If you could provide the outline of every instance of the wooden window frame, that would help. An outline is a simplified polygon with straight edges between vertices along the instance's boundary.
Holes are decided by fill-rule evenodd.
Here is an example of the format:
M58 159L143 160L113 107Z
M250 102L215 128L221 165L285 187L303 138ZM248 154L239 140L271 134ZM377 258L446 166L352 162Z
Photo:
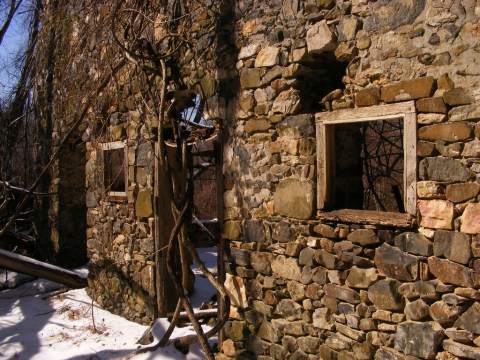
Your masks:
M316 113L317 155L317 201L318 215L319 219L351 222L409 227L415 224L417 201L416 183L417 179L417 121L414 101L393 104L381 105L360 108L336 110L338 111ZM323 211L331 201L331 187L334 181L335 172L334 167L334 125L372 121L392 120L390 119L401 119L403 124L404 170L404 193L405 213L397 213L366 210L357 210L345 209L330 211Z
M127 147L125 141L113 141L115 142L103 143L98 144L101 151L102 169L101 176L102 186L105 193L108 199L113 200L117 199L121 200L125 199L127 195L128 179L128 174ZM105 165L106 167L105 158L105 152L109 150L114 150L117 149L124 149L124 171L125 181L124 179L125 187L125 191L108 191L105 185Z

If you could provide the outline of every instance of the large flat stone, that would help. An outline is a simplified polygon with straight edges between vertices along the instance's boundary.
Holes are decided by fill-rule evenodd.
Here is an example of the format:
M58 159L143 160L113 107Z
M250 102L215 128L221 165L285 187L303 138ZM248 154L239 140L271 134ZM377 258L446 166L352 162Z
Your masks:
M135 213L137 217L149 217L153 215L152 195L150 190L146 189L143 189L138 192L137 197L135 203Z
M290 280L300 281L301 275L301 268L298 264L297 259L293 258L287 258L281 254L273 260L271 265L272 269L273 276L279 277Z
M275 46L270 46L262 49L258 54L255 61L255 67L270 67L278 64L279 60L280 48Z
M355 103L357 107L360 107L371 106L379 104L380 100L380 92L378 88L369 88L365 89L359 90L355 97Z
M429 269L432 274L444 283L449 284L457 285L465 287L474 287L473 276L473 270L469 268L451 261L434 257L429 257L428 260Z
M426 256L432 255L433 251L433 243L429 241L426 237L420 234L411 232L407 232L399 235L395 237L394 242L396 247L405 252L417 255Z
M273 199L276 213L281 215L299 219L308 219L312 216L314 208L314 185L312 181L306 180L299 180L291 178L293 179L284 179L278 186Z
M434 245L433 247L434 255L438 257L443 256L452 261L467 265L471 257L471 244L470 237L467 235L459 232L449 231L436 231L434 238Z
M243 60L252 57L256 54L257 54L260 49L260 44L256 43L249 45L241 48L238 55L238 60Z
M430 157L422 160L419 165L419 176L421 180L430 180L449 183L458 182L465 182L471 179L473 174L472 171L467 168L460 162L454 159L441 157Z
M405 306L404 312L408 320L411 320L416 321L421 320L425 318L429 315L429 306L426 302L421 299L419 299L409 303Z
M258 132L262 132L267 130L271 127L271 123L266 119L254 119L247 121L244 128L247 133L248 134L252 134Z
M360 298L359 294L355 291L346 287L344 287L329 283L324 286L325 294L329 297L345 301L352 304L356 304L360 303Z
M295 115L300 111L301 107L301 99L298 90L293 89L289 89L284 91L280 93L274 101L272 105L272 113L278 113L288 115Z
M252 266L254 270L263 275L271 275L272 272L271 265L273 258L273 254L265 252L252 252L250 256L251 266Z
M470 90L466 88L459 87L455 88L449 90L444 93L443 98L446 104L453 106L467 105L471 104L474 100L474 96Z
M254 68L243 68L240 74L240 84L242 89L252 89L260 87L261 83L261 75L262 73L260 69Z
M447 108L444 101L442 97L433 97L431 98L426 98L420 99L416 101L416 108L418 112L423 113L433 113L446 114L447 112Z
M476 335L480 335L480 302L476 302L471 305L469 309L461 315L455 323L454 326L460 328L467 330L472 333Z
M444 337L444 332L442 327L436 322L423 322L425 323L407 321L398 325L395 336L394 345L395 349L402 351L406 355L412 355L424 359L434 359L440 345Z
M393 311L403 310L404 306L405 306L404 299L400 293L398 292L398 288L401 283L396 280L380 280L371 286L368 290L368 297L371 302L379 309L384 310L395 310Z
M443 342L443 348L450 353L461 358L469 359L480 360L480 347L475 347L459 343L449 339L444 341Z
M230 297L230 299L233 305L242 308L248 307L248 303L247 299L245 286L244 281L241 277L231 275L227 273L224 285Z
M418 132L418 139L423 140L438 141L438 140L450 142L459 141L465 140L470 138L472 133L472 129L467 123L463 122L452 122L448 123L444 123L436 124L425 126L420 128Z
M410 281L416 279L418 275L418 262L417 258L402 251L395 247L383 243L376 251L374 260L375 264L380 272L393 279Z
M378 271L374 268L363 269L353 266L350 270L348 276L346 280L346 285L350 287L357 288L367 288L377 281L379 276Z
M294 301L290 299L282 299L277 306L275 312L276 315L280 315L281 316L287 320L292 321L302 319L302 317L303 309L301 305Z
M480 140L476 139L475 140L465 143L464 148L462 152L462 156L465 157L471 157L476 158L480 157Z
M435 81L433 77L427 76L429 77L421 77L413 79L398 82L390 85L384 86L381 89L381 100L388 103L395 102L397 96L407 97L410 99L417 99L429 97L433 96Z
M347 239L352 242L358 244L362 246L378 244L380 242L374 231L369 229L357 229L352 232L348 235Z
M424 9L426 1L424 0L409 1L401 0L378 0L380 1L369 2L369 16L365 19L364 26L364 30L371 32L381 31L385 32L393 30L403 25L412 24Z
M333 319L331 312L328 308L316 308L312 316L313 326L325 330L333 330L335 326L335 322Z
M433 320L439 323L444 327L451 326L458 318L461 313L465 311L465 306L459 305L454 305L448 304L443 301L437 301L430 306L430 315Z
M449 118L449 121L478 121L480 118L480 106L476 105L467 105L465 106L459 106L454 108L450 110L448 114Z
M475 198L480 192L480 185L474 182L464 182L466 183L455 184L451 184L446 187L446 196L447 200L454 202L463 202L470 199Z

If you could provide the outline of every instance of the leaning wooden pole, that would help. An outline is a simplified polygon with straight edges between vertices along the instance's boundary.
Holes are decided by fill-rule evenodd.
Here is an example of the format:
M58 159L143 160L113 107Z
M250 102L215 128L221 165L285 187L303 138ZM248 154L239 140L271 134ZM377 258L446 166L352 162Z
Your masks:
M83 288L88 286L87 278L72 271L36 260L4 250L0 250L0 266L14 271L34 276L43 278L60 283L71 288Z

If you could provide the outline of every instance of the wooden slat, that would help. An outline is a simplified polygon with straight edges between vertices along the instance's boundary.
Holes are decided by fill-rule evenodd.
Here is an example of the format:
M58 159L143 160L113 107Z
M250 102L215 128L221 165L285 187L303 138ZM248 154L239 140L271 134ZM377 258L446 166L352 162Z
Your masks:
M315 116L317 122L321 121L325 123L333 124L338 123L346 123L381 120L399 117L404 117L405 114L415 112L415 108L414 101L409 101L400 103L374 106L350 109L345 109L328 112L317 113Z
M416 187L417 173L417 123L415 113L405 114L404 121L404 181L405 211L412 216L416 216L417 191Z
M387 212L382 212L367 210L358 210L346 209L344 210L339 210L328 212L319 211L317 215L318 219L337 222L348 223L368 224L373 225L389 226L403 228L413 228L416 224L415 218L408 214Z
M318 209L324 209L326 204L327 190L327 159L326 157L327 153L325 127L323 122L319 122L316 127L317 149L317 205Z

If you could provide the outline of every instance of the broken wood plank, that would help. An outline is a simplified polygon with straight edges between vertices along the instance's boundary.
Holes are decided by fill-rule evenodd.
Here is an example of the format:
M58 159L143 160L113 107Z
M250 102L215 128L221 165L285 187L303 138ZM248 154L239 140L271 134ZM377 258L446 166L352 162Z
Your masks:
M195 313L195 318L198 319L213 318L218 316L218 310L216 309L206 309L204 310L196 310ZM181 312L178 317L179 320L189 320L188 315L186 312ZM168 319L169 318L173 317L174 313L171 313L167 314Z
M317 219L346 223L369 224L373 225L390 226L404 228L413 228L416 224L416 219L408 214L402 213L384 212L368 210L361 210L345 209L343 210L339 210L327 212L318 211Z
M4 250L0 250L0 266L18 272L46 279L60 283L71 288L83 288L88 286L87 278L80 275L72 271L20 255Z

